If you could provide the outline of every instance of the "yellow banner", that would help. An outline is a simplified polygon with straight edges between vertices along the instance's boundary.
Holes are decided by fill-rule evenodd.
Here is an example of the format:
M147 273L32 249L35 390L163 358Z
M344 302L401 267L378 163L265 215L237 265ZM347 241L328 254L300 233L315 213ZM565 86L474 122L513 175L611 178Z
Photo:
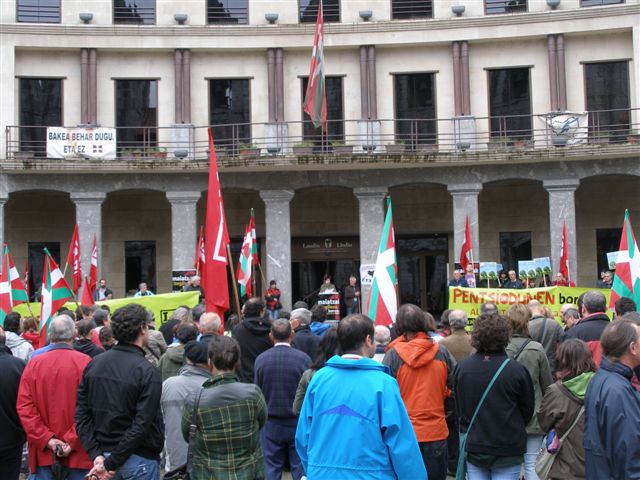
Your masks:
M550 309L555 319L561 322L559 311L565 303L576 304L580 295L588 291L595 290L591 288L563 287L552 287L516 290L517 289L475 288L449 287L449 309L456 309L465 311L470 319L479 317L481 304L488 302L494 302L501 314L505 314L512 304L519 303L527 304L530 300L537 300L544 306ZM608 304L611 291L607 289L597 289L605 295Z
M175 310L181 306L192 308L198 304L200 292L196 291L191 292L185 292L162 294L152 296L136 297L130 297L96 302L97 305L108 305L112 313L117 309L125 305L132 303L138 304L143 306L154 313L155 319L155 325L157 329L164 323L168 321ZM23 316L30 316L29 308L38 317L40 313L40 303L33 302L28 305L26 304L17 305L13 310L19 313ZM64 306L75 312L77 305L73 302L69 302Z

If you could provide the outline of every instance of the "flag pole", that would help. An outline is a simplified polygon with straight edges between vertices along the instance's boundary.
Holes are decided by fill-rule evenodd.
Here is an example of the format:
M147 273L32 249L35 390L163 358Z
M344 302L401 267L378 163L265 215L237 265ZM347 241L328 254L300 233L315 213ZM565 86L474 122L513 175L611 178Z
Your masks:
M261 276L263 284L263 289L266 293L267 287L268 285L262 268L260 263L257 263L258 268L261 274Z
M231 256L230 246L227 244L226 248L227 252L227 257L232 280L234 297L235 305L236 309L236 313L240 318L241 314L239 296L237 288L237 284Z

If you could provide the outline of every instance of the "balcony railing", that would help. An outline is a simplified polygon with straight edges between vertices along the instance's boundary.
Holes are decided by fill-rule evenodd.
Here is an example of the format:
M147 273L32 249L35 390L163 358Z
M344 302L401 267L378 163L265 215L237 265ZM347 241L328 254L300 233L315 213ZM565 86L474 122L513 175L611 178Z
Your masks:
M527 116L531 129L510 129L509 125L523 125L522 116L504 117L460 117L443 119L332 120L324 130L304 128L310 122L297 122L215 125L194 127L116 127L116 137L138 140L116 141L115 158L120 161L134 161L140 159L158 159L194 161L207 159L209 155L207 129L211 128L218 156L231 165L237 157L297 156L349 154L356 155L403 154L408 155L473 154L484 152L491 154L526 155L530 152L546 149L552 155L589 155L606 146L616 151L640 153L640 109L627 109L574 113L561 112ZM47 159L46 126L6 126L6 144L5 161L24 159ZM94 157L76 152L64 156L66 160L79 161ZM133 137L128 133L134 129L138 135Z

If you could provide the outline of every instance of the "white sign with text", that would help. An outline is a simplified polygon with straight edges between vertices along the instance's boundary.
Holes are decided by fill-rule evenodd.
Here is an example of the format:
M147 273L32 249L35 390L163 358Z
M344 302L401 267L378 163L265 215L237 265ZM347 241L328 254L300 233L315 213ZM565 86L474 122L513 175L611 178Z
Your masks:
M112 160L116 158L116 130L113 128L85 128L47 127L47 158L83 158Z

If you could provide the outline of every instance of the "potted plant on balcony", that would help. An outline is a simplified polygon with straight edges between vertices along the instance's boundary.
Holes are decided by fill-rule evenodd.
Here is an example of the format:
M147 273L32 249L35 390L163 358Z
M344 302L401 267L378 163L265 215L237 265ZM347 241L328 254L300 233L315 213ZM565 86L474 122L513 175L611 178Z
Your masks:
M627 143L630 144L635 145L639 143L640 143L640 132L637 130L630 130L627 136Z
M292 148L294 154L299 155L308 155L313 153L313 149L314 145L312 142L306 141L301 141L303 142L296 143Z
M134 159L138 159L142 157L143 153L141 149L139 148L123 148L121 152L122 157L127 158Z
M335 154L351 154L353 151L353 146L351 145L347 145L342 141L333 141L332 144L333 150Z
M165 148L163 147L150 147L147 151L147 156L151 158L162 160L166 159L167 157L167 152Z
M438 144L434 143L433 144L429 143L423 143L419 144L415 144L414 146L414 150L416 154L426 154L437 153L438 151Z
M502 136L491 136L487 145L489 151L490 150L501 151L506 150L511 141L510 137Z
M600 130L596 132L595 133L594 137L592 137L591 142L591 143L602 144L608 144L610 140L611 133L607 130Z
M247 156L258 156L260 153L260 148L253 144L249 143L243 143L238 146L239 151L240 155Z
M385 146L386 153L393 154L397 154L405 152L406 148L405 141L403 140L396 140L395 143L390 143Z

